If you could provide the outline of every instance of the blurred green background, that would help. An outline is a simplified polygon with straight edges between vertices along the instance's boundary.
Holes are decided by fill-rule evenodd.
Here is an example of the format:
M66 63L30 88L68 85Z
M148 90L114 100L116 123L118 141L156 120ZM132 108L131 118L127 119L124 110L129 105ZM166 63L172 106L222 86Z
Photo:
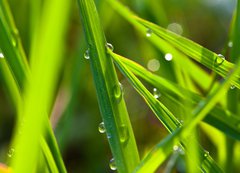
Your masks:
M69 23L68 36L65 42L67 48L65 53L64 64L62 68L62 76L56 91L56 99L53 108L51 121L55 129L55 133L67 168L70 173L80 172L85 173L91 173L96 172L100 173L111 172L108 165L109 161L112 158L105 134L98 133L98 125L101 121L101 119L89 63L83 56L86 49L86 45L80 20L78 8L76 1L72 7L71 16ZM185 36L217 53L221 53L228 40L228 34L234 9L236 4L236 0L129 0L122 0L122 2L141 17ZM173 81L176 81L172 68L171 61L166 61L163 54L156 49L147 41L146 36L139 33L126 21L120 16L103 0L95 0L108 43L113 44L115 52L125 56L139 63L147 68L149 60L156 59L160 62L160 68L155 72ZM124 88L124 96L131 119L141 157L155 144L168 133L155 117L144 101L134 90L120 73L118 73L120 81ZM11 139L15 121L15 113L11 102L2 81L0 84L0 162L6 163L8 150ZM31 13L30 0L8 0L28 58L31 50L31 30L30 19ZM216 158L217 156L215 147L207 137L200 130L199 132L203 146ZM172 111L176 113L177 109L175 104L161 96L160 99ZM185 167L181 157L176 166L176 172L185 172ZM154 88L146 84L150 91ZM182 115L177 113L180 120ZM162 173L162 166L158 171Z

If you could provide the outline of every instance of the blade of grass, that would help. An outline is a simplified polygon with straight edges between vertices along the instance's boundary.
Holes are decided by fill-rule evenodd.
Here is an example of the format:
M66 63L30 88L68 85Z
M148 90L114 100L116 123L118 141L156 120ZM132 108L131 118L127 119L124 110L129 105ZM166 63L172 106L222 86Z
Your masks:
M12 165L15 172L31 172L35 169L37 157L39 150L39 140L44 128L44 120L46 116L45 112L49 109L50 104L52 100L52 95L55 85L62 59L63 41L67 26L67 20L70 8L71 1L62 1L62 3L57 3L59 2L55 0L48 3L45 3L43 17L42 15L38 36L39 40L37 53L32 53L37 56L37 63L32 64L32 74L29 79L29 83L25 83L27 84L24 97L23 111L21 113L22 117L25 119L25 123L22 129L22 136L15 135L15 145L16 151L15 156L12 161ZM28 160L28 164L22 164L22 160ZM58 27L58 32L54 32L57 25ZM55 21L54 23L51 21Z
M232 40L232 44L233 44L230 51L230 61L234 63L239 59L237 59L240 55L240 51L239 47L240 41L240 2L238 1L237 0L236 12L232 20L235 20L233 21L232 36L231 34ZM233 169L233 163L231 160L234 156L234 152L235 140L231 138L226 137L226 159L224 165L224 170L230 172L234 172ZM239 96L239 90L234 87L232 90L231 87L227 95L227 106L228 110L232 112L237 115L239 114L238 102Z
M176 133L165 139L168 141L163 141L158 144L150 153L140 164L136 169L135 172L142 172L142 173L147 170L151 172L154 172L157 167L161 164L163 160L161 158L158 165L157 163L156 165L156 158L157 154L162 154L164 157L167 151L168 154L169 150L169 145L173 145L176 140L176 138L180 139L180 137L186 138L191 132L194 127L201 121L214 106L218 101L220 99L226 94L228 88L231 82L231 81L234 77L236 75L240 72L240 60L236 66L236 67L232 73L230 73L224 82L212 92L208 95L206 99L201 101L198 105L194 110L193 112L194 118L186 122L181 128L174 131ZM207 155L203 152L201 152L205 158L201 166L201 168L208 172L222 172L220 168L215 164L214 164L212 159ZM117 60L117 56L115 56L112 52L111 54L117 62L119 66L121 66L122 71L123 71L124 65L119 63L121 63L121 62ZM125 67L124 72L128 71ZM128 76L132 74L128 72ZM238 126L238 123L234 125ZM153 163L153 160L155 160L155 163ZM152 171L148 170L151 169Z
M184 100L187 100L196 104L197 103L203 99L200 95L197 94L180 87L174 83L165 79L160 76L154 74L146 69L140 65L128 59L121 56L118 56L119 60L131 71L135 74L151 84L152 85L157 88L161 91L163 91L162 94L165 94L168 98L168 95L171 95L171 97L174 101L180 105L182 104L176 99L178 97ZM224 133L240 141L239 128L234 124L238 122L240 123L240 118L230 112L226 110L224 110L217 105L216 105L209 114L204 120L204 121L220 130ZM190 97L185 97L188 96Z
M86 38L89 48L90 62L96 88L100 110L106 130L109 142L114 159L117 166L118 172L123 173L131 173L139 161L139 158L136 143L127 111L123 97L112 61L107 53L106 48L106 40L101 26L96 8L93 0L78 0L80 11L80 16L82 20Z
M12 73L9 69L5 60L6 59L1 59L0 62L0 68L1 76L4 77L4 83L7 89L8 89L8 93L9 93L13 102L14 107L16 108L16 112L21 112L22 102L22 96L19 89L17 84L14 78L13 77ZM49 121L45 120L48 122L44 123L47 124L46 127L46 138L48 143L48 147L52 148L51 149L52 158L54 155L54 159L58 167L61 172L67 172L61 170L65 170L63 162L61 159L61 157L56 141L49 123ZM47 149L43 144L47 142L41 142L41 148L44 155L48 163L49 160L50 160L51 162L51 158L48 160L49 154L48 150ZM19 117L17 117L19 122L22 123L22 119ZM42 140L44 140L43 138L42 136Z
M15 68L14 64L10 64L8 60L13 58L15 57L11 57L9 53L10 49L9 49L5 52L7 56L3 55L5 56L3 60L0 64L1 71L5 80L6 86L9 90L11 97L16 108L17 112L21 112L20 110L22 107L22 92L23 88L24 78L16 78L14 72L16 71L12 71L8 68L14 69ZM48 121L45 125L47 125L46 130L46 135L48 139L47 141L59 170L62 172L66 172L66 168L65 167L55 138L53 134L52 129ZM20 66L20 71L22 71L29 81L30 71L28 65L25 59L25 54L22 48L22 44L19 40L17 47L13 50L18 56L19 54L19 60L16 61L24 62L26 66ZM4 2L0 8L5 9L5 16L1 16L3 17L7 17L7 18L8 24L7 22L4 26L3 30L7 30L6 28L16 27L15 26L14 21L10 12L7 1L4 1ZM22 117L18 116L19 123L22 123ZM11 41L11 37L7 39ZM42 148L44 154L44 148ZM46 118L47 120L47 115Z
M49 147L44 138L41 138L40 141L42 147L44 152L43 155L45 156L45 160L47 160L48 170L49 168L50 172L58 173L59 172L57 166L56 166L54 158L53 159L52 154Z
M193 78L198 85L202 87L206 90L208 89L211 83L211 79L209 75L204 70L200 68L195 64L187 58L187 56L182 54L182 53L177 50L170 44L156 35L151 33L151 37L147 37L150 42L158 48L158 49L164 53L171 53L173 56L173 61L174 61L181 66L187 70L189 75ZM135 27L139 31L144 35L149 31L149 28L147 28L143 25L138 22L135 18L136 15L132 12L126 7L122 5L119 1L110 0L106 0L115 10ZM200 77L203 81L199 82L198 78L199 80ZM194 68L194 73L192 73L192 72Z
M168 131L172 133L176 131L177 131L178 134L178 130L182 125L168 109L148 91L140 81L136 78L134 74L130 71L126 67L119 59L120 56L115 54L111 51L109 49L109 52L114 59L117 65L121 71L137 91L144 99L149 106L153 111L154 113L160 120L167 129ZM154 172L157 168L160 165L156 163L162 163L170 153L169 148L170 147L165 145L165 146L164 150L158 151L163 155L163 159L156 159L154 162L155 164L152 163L153 159L149 164L152 165L149 167L144 164L146 163L139 163L145 168L139 172L145 173L144 172L148 169L150 169L149 172ZM201 156L200 160L200 163L203 165L198 165L200 168L201 166L204 171L217 170L220 172L220 169L210 156L206 158ZM191 127L191 131L196 125L197 120L201 121L200 120L195 118ZM200 147L200 155L203 156L205 152ZM171 144L175 142L171 138L170 136L171 142ZM175 139L175 135L173 135L173 139ZM186 129L185 131L189 132ZM196 110L199 111L199 109ZM185 143L187 142L186 140Z
M28 65L24 51L21 42L18 31L14 23L8 4L6 0L1 0L0 3L0 46L6 57L12 57L10 58L6 58L7 62L8 62L9 66L15 75L16 78L19 83L19 87L23 87L23 84L30 70L29 71Z
M6 61L4 57L3 59L0 59L0 73L3 78L4 82L5 85L7 89L14 106L16 110L18 113L21 108L22 96L19 91L19 88L13 76L11 71L10 70Z
M172 132L180 126L181 124L175 116L158 100L147 90L144 86L126 67L119 59L120 55L114 54L113 52L109 51L109 52L114 59L117 64L117 65L121 71L126 77L133 86L145 100L149 106L151 108L158 118L166 128L168 131Z
M155 34L160 37L161 37L176 47L187 55L208 68L212 70L221 76L225 78L227 76L228 72L232 70L234 66L235 65L231 63L224 59L219 55L188 39L171 32L152 23L138 17L135 17L136 21L137 20L148 28L152 29ZM240 83L239 76L237 75L232 79L232 83L237 86L236 87L240 88Z

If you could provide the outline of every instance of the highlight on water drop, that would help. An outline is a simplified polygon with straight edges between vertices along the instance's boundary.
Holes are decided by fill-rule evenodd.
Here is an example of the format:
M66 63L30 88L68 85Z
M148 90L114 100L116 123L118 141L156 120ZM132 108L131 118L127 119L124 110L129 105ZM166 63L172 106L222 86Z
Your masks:
M112 158L109 163L109 166L111 170L117 170L117 166L116 165L115 160L116 159Z
M206 149L204 152L204 157L208 157L209 155L209 153Z
M230 87L230 89L235 89L236 87L236 86L232 84Z
M164 58L166 59L164 60L171 61L173 57L171 53L166 53Z
M151 37L153 32L152 30L148 28L146 31L146 37Z
M215 66L219 66L225 61L225 57L221 54L218 54L215 59L214 64Z
M120 140L123 144L124 143L129 139L129 133L128 128L125 124L121 124L123 125L120 125L120 134L119 132L120 136Z
M13 46L16 47L17 47L19 38L19 33L17 29L15 27L12 31L12 36L11 41Z
M106 47L110 49L112 52L114 49L114 48L112 44L110 43L106 43Z
M1 51L0 54L0 58L2 58L3 60L4 56L2 52Z
M98 127L98 131L101 133L105 133L106 131L105 127L104 122L101 122Z
M233 42L231 41L228 42L228 47L231 48L233 47Z
M119 82L118 84L114 86L113 91L115 99L118 103L121 101L124 93L124 89L122 84Z
M175 152L179 150L179 146L178 145L174 145L173 148L174 153Z
M84 58L86 59L90 59L90 49L87 49L85 53L84 54Z
M14 155L15 149L14 148L10 148L7 154L9 158L10 156L10 158Z
M161 95L161 94L157 88L153 88L153 94L154 98L158 99Z

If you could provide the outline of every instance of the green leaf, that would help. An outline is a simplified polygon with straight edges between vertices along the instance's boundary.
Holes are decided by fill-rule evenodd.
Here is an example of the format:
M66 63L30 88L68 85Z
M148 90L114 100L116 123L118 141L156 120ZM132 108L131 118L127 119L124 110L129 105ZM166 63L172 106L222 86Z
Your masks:
M6 0L1 0L0 3L0 47L2 50L6 59L7 63L8 63L10 68L13 72L18 83L19 87L23 88L23 84L25 80L29 74L29 69L25 54L23 49L18 31L14 23L8 4Z
M96 8L93 0L78 0L79 5L80 9L80 16L82 20L85 35L89 48L86 53L89 54L91 67L94 79L100 110L106 130L109 142L114 159L116 163L117 167L119 173L129 173L133 171L136 166L139 162L138 152L134 136L128 114L124 100L122 90L119 84L112 60L107 53L106 48L107 43L101 26Z
M178 98L180 98L187 101L195 104L201 101L204 98L199 95L195 93L181 87L174 83L163 78L162 77L152 73L140 65L128 59L118 55L118 59L132 72L136 75L140 77L158 89L165 95L173 100L178 104L181 105L181 104ZM229 111L226 110L217 105L209 112L209 113L207 117L203 120L206 122L211 125L220 130L224 133L238 140L240 140L240 130L238 126L236 126L236 122L240 124L240 118L235 115Z
M166 54L167 53L171 53L173 56L173 61L185 70L188 74L190 76L194 79L195 82L205 90L207 90L211 84L212 79L211 78L206 72L190 60L189 61L188 57L181 52L175 48L165 40L159 37L150 30L152 34L151 35L150 37L146 37L154 46L162 52ZM137 30L141 32L142 35L146 36L146 34L149 30L149 28L147 28L137 20L136 19L136 15L126 7L122 5L119 1L111 0L107 0L107 2L112 5L110 6L113 8L122 16L134 26ZM200 77L201 81L199 79ZM193 72L194 69L194 74Z
M136 17L134 18L137 20L147 28L151 29L153 32L155 34L163 39L164 39L172 45L174 46L187 55L191 58L217 73L218 74L223 77L226 78L228 73L233 69L234 65L226 60L222 55L218 54L215 53L192 41L186 38L176 34L152 23L143 19ZM240 83L239 76L237 75L232 79L232 83L237 86L236 87L240 88Z
M185 127L180 136L178 130L182 125L168 109L147 90L144 86L135 76L120 60L120 56L114 53L109 50L109 52L115 61L117 65L121 71L129 81L136 90L144 99L149 106L167 129L169 132L178 134L178 141L182 136L186 137L192 130L202 118L204 118L206 111L210 109L209 106L212 106L214 102L207 102L208 104L201 102L200 107L197 107L194 112L194 115L200 115L197 117L190 121L192 122L183 126ZM158 160L152 159L156 161L154 163L150 163L149 162L150 166L144 161L140 163L140 168L137 168L136 172L143 172L148 169L149 172L154 172L157 168L167 157L170 154L169 149L169 145L173 144L175 139L175 134L173 137L168 138L169 142L163 144L159 144L159 147L156 147L160 150L153 149L153 153L149 154L156 157L155 154L163 154L162 158ZM212 159L211 156L203 157L205 153L201 147L199 151L201 156L200 161L201 165L197 165L205 171L218 170L217 172L221 172L221 170L218 166ZM202 105L207 105L206 109L203 109ZM162 145L164 145L164 149L161 148ZM217 101L216 100L215 96L213 101ZM151 158L146 160L152 160ZM182 143L187 142L186 140Z
M44 131L46 117L46 113L50 108L55 87L63 56L63 52L64 46L63 42L67 27L67 23L71 4L71 1L63 1L59 3L55 0L49 2L45 2L44 6L44 10L41 18L37 36L38 40L37 46L38 50L34 49L33 55L36 57L31 69L31 77L29 74L29 79L26 83L23 101L23 109L20 113L20 117L25 121L23 128L18 122L18 130L22 130L22 134L15 133L14 147L16 152L12 160L12 166L15 173L32 172L35 168L37 162L39 150L39 140ZM22 160L28 160L28 164L22 164ZM57 26L58 32L54 31ZM66 172L63 168L62 172Z

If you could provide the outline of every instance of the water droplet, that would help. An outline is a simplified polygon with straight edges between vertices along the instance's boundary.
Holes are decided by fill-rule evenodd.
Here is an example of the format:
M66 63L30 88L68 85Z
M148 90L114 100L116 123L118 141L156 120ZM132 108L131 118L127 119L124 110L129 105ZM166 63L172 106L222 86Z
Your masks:
M231 85L230 88L231 89L235 89L237 87L235 85Z
M179 146L178 145L174 145L173 148L174 153L175 152L179 150Z
M110 43L106 43L106 47L110 49L112 52L114 49L114 48L112 44Z
M123 86L119 81L118 85L115 85L113 91L114 89L113 93L114 91L114 96L118 103L122 100L122 98L124 91Z
M165 56L165 60L170 61L171 61L173 57L171 53L166 53Z
M4 58L3 52L2 54L0 51L0 58Z
M153 88L153 95L157 100L161 95L161 93L159 92L157 88Z
M151 37L153 32L151 29L147 29L146 34L147 37Z
M147 68L152 71L154 72L158 71L160 67L160 63L159 60L155 59L152 59L148 61Z
M181 147L177 145L174 145L173 147L173 151L176 153L178 153L182 155L186 154L185 153Z
M233 42L231 41L228 42L228 47L232 48L231 47L233 46Z
M107 139L110 139L112 137L111 134L108 133L107 135Z
M129 137L129 132L127 126L124 124L123 123L120 127L120 141L123 143L127 141Z
M179 35L182 35L183 31L183 29L181 25L177 23L172 23L167 26L167 30L171 31Z
M104 122L101 122L98 127L98 131L101 133L105 133L106 131L105 127Z
M111 170L117 170L117 167L114 159L113 157L110 161L109 166Z
M8 151L7 155L9 155L7 156L11 158L14 154L15 150L16 149L12 148Z
M225 58L222 54L218 54L215 59L214 64L215 62L215 66L220 66L225 60Z
M16 47L17 47L18 44L19 34L18 30L15 28L12 30L12 36L11 41L13 46Z
M209 152L205 150L204 153L204 157L208 157L209 156Z
M84 58L86 59L90 59L90 49L87 49L85 53L84 54Z

